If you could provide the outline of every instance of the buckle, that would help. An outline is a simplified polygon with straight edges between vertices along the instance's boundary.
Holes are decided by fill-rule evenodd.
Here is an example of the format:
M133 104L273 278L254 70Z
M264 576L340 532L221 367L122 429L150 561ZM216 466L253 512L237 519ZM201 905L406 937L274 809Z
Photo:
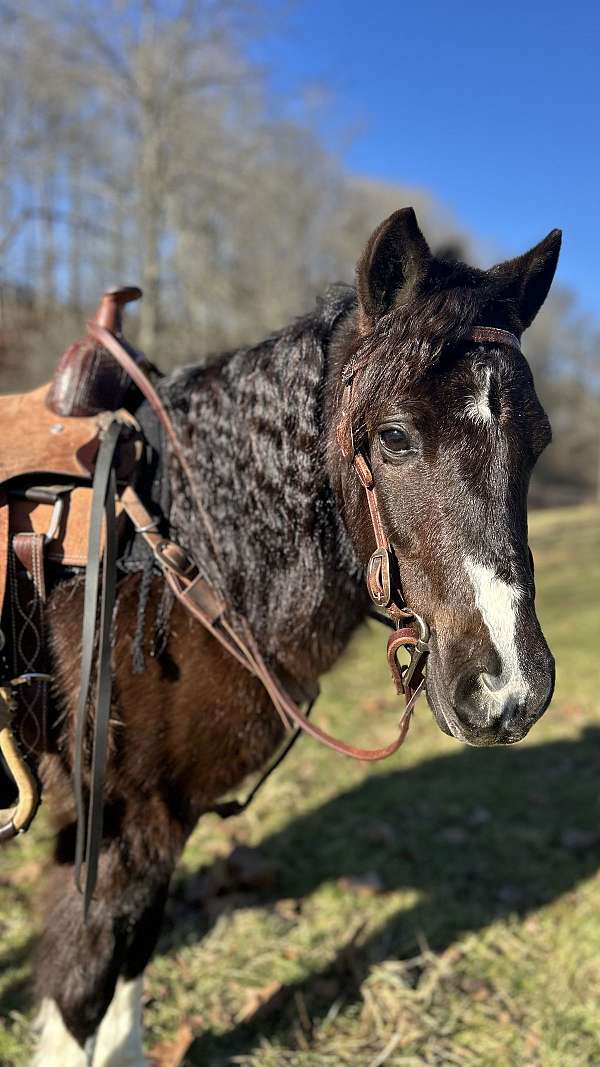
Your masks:
M64 509L65 495L59 495L54 503L49 526L44 538L44 543L47 544L56 538L59 532L61 524Z
M414 615L419 628L419 632L411 625L401 627L388 638L387 653L388 661L398 694L414 693L424 678L427 660L430 650L428 641L429 635L429 628L423 619L418 615ZM401 665L398 661L398 652L402 648L409 653L409 664Z
M191 581L199 575L198 568L181 547L175 543L167 540L163 540L158 543L154 549L155 556L163 568L172 572L178 577Z
M385 608L389 606L392 599L391 576L391 550L387 548L378 548L372 555L368 563L366 579L368 591L374 604L379 608Z

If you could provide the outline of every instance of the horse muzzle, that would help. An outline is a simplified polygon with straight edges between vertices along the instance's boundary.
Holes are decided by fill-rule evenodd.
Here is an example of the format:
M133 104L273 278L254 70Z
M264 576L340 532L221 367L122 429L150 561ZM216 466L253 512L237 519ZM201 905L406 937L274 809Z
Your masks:
M536 660L525 673L517 678L504 678L501 673L491 673L481 665L466 664L458 676L448 684L444 683L439 657L433 652L428 666L427 693L430 705L440 728L449 735L465 743L475 746L509 745L522 740L548 707L554 690L555 675L554 660L545 643L537 652Z

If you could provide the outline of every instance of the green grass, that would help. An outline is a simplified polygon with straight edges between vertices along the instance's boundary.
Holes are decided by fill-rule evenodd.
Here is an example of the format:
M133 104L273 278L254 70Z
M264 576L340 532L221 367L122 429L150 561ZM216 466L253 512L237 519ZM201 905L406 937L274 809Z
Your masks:
M188 1025L195 1036L182 1062L188 1067L296 1067L379 1066L574 1067L600 1064L600 622L600 512L591 508L537 514L531 521L541 622L557 660L557 691L551 708L523 745L497 750L471 750L441 735L423 703L417 712L408 743L394 759L373 769L349 762L304 739L245 816L225 824L207 817L190 842L179 868L158 953L147 973L147 1048L173 1041ZM27 984L32 926L30 900L38 865L49 844L41 817L29 836L3 853L0 883L2 1066L25 1067L29 1056ZM384 663L385 634L374 628L362 634L326 682L317 714L324 726L377 744L388 737L399 712ZM256 846L278 873L273 889L219 896L204 909L198 899L198 868L210 864L216 877L236 842Z

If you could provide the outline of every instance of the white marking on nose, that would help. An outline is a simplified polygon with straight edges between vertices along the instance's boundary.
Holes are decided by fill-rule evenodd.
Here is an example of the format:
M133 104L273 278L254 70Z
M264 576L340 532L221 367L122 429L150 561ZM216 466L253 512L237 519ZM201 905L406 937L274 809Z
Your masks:
M465 562L466 569L474 589L476 606L480 612L489 633L491 641L500 659L501 673L494 689L486 689L486 701L504 705L510 700L516 703L522 702L529 692L529 688L521 670L516 641L516 612L523 592L517 587L512 586L498 577L493 568L480 563L468 556Z
M483 372L484 376L484 380L481 386L475 394L468 396L465 408L465 414L474 421L482 424L486 424L492 422L493 418L489 403L489 399L491 372L491 367L486 367Z

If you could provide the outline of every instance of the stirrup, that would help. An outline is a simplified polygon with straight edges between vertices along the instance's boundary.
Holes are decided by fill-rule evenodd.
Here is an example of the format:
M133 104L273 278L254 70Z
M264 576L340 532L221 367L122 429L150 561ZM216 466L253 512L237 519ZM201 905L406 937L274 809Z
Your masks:
M26 830L30 824L36 812L40 799L38 785L32 773L20 752L12 727L12 718L16 707L13 692L13 684L30 680L28 675L8 685L0 686L0 752L4 759L10 775L18 791L17 803L9 811L9 819L0 826L0 843L4 843Z

